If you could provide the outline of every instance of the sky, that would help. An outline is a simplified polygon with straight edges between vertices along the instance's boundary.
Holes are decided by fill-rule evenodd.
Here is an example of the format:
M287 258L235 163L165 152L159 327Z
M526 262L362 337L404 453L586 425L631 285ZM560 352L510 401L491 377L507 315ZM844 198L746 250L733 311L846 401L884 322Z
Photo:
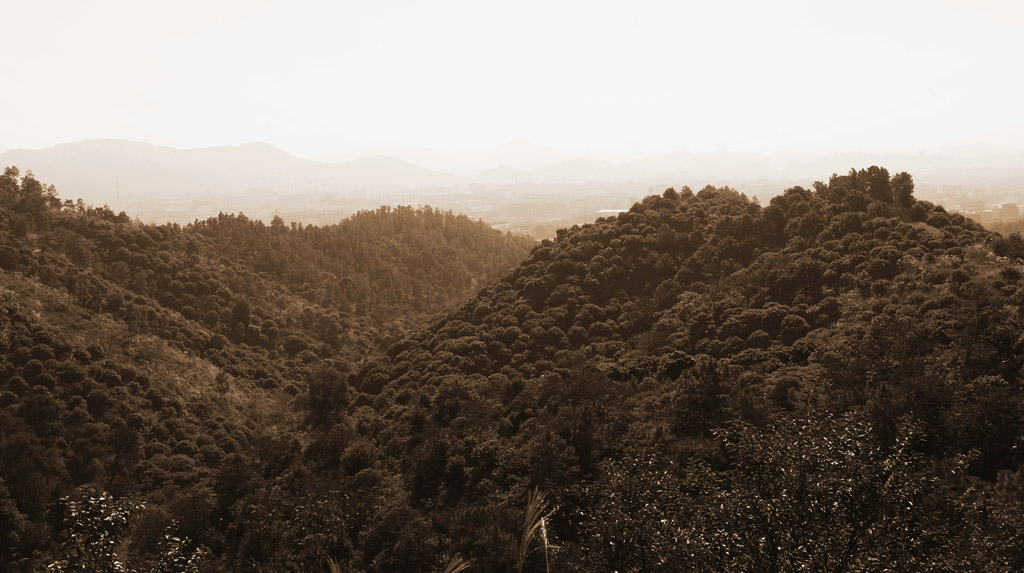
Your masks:
M187 149L262 141L307 158L385 145L475 151L518 139L575 153L627 158L672 151L811 152L916 152L969 145L1024 150L1024 1L688 1L378 0L317 2L257 0L142 2L135 0L35 0L6 4L0 42L0 150L43 147L90 138L121 138Z

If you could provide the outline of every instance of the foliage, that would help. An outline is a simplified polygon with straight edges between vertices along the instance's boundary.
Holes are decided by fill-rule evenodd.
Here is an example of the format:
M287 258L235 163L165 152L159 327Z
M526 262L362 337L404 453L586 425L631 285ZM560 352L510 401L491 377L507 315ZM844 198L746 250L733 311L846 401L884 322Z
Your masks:
M544 494L535 489L529 493L525 514L523 531L518 550L517 569L522 571L532 543L539 535L545 557L545 564L548 560L549 544L546 527L546 521L555 511L549 508L549 504L545 499Z
M147 499L146 510L117 534L125 562L141 567L170 555L201 557L208 570L330 571L465 570L959 570L1014 571L1024 566L1020 540L1024 430L1024 296L1019 238L1002 237L914 196L911 176L872 166L783 192L764 207L729 188L673 189L644 199L625 213L561 231L523 256L527 246L458 216L427 209L379 209L327 228L271 226L229 214L187 226L145 226L109 211L63 202L32 178L9 168L0 185L0 439L0 568L28 570L59 555L46 521L61 497L88 483L114 493L117 499ZM536 552L546 533L558 541L559 551Z
M719 476L709 475L710 491L704 494L692 514L701 564L715 570L806 570L837 571L962 569L955 556L957 531L935 521L931 512L941 508L948 518L962 515L962 508L934 506L949 505L926 472L926 462L913 444L922 437L911 428L901 431L893 444L884 448L875 437L870 425L851 414L837 419L827 415L808 419L781 419L764 430L736 421L719 434L731 467Z
M67 534L62 546L64 558L48 566L46 571L65 572L79 571L86 572L118 572L127 570L117 553L118 546L131 521L145 506L127 499L113 499L109 494L86 491L80 500L60 499L66 508Z

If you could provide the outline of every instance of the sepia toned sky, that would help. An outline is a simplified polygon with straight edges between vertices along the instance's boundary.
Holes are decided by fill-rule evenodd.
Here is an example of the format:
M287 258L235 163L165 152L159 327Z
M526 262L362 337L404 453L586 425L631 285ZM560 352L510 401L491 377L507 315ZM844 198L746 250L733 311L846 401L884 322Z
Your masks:
M6 3L0 43L0 150L41 147L87 138L123 138L177 147L200 147L264 141L306 158L382 145L471 150L520 139L581 154L601 153L624 157L667 151L922 151L954 146L1024 147L1024 3L1015 1L709 1L624 2L529 0L490 2L480 0L242 1L37 0Z

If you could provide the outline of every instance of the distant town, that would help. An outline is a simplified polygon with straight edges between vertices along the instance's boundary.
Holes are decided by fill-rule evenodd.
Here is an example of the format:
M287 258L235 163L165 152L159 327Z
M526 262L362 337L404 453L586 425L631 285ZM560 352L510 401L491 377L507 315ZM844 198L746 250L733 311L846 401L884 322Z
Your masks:
M924 186L917 194L921 197L942 205L949 211L959 213L984 225L990 225L998 223L1012 223L1021 220L1020 205L1024 205L1024 186L1014 187L971 188L960 185L944 185L936 187Z

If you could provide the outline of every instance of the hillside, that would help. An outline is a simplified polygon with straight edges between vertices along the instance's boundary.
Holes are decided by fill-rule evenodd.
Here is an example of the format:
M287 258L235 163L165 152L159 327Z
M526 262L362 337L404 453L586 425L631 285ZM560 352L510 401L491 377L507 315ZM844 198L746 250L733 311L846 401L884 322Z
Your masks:
M55 190L10 167L0 179L0 396L0 439L4 451L0 466L0 504L5 512L1 568L33 566L20 560L39 551L51 553L60 529L47 521L59 497L87 484L120 495L139 495L166 504L181 503L213 485L226 457L246 451L254 444L320 422L303 405L320 402L325 382L342 379L349 366L393 337L467 296L475 285L495 279L525 256L532 242L502 234L468 218L430 209L397 208L360 213L337 225L321 228L256 223L242 216L224 215L185 227L144 225L105 209L59 199Z
M97 515L123 516L124 527L104 530L130 565L144 571L169 553L202 561L204 570L351 571L443 570L464 561L472 571L780 571L1012 571L1024 568L1024 453L1023 245L914 197L911 176L873 167L781 193L765 207L728 188L673 189L648 197L621 215L561 231L516 266L493 264L518 252L515 242L438 211L377 210L326 229L289 228L226 215L184 228L142 226L102 210L63 206L32 179L4 178L3 292L2 483L6 567L26 569L62 554L82 557L60 533L80 531L83 523L54 509L89 506ZM543 532L524 537L524 514L529 508ZM164 530L186 541L167 549ZM133 472L115 479L112 468L128 465Z
M209 240L217 246L218 254L288 286L291 291L317 304L386 320L408 321L434 313L458 301L481 285L497 277L525 257L534 242L526 238L502 234L466 217L429 208L385 207L372 211L362 211L336 225L321 227L286 227L280 219L274 219L269 227L241 216L223 215L189 225L184 232Z
M1021 519L1022 364L1020 260L1004 258L1012 243L936 206L914 200L911 177L874 167L815 184L813 191L794 187L763 208L730 189L670 190L635 205L627 214L566 231L535 249L527 261L456 310L362 363L349 382L363 393L310 453L321 468L321 478L304 477L302 484L329 483L354 499L388 483L404 492L384 510L402 516L403 528L368 550L361 510L345 514L350 527L346 551L360 551L355 568L418 568L447 552L462 554L480 570L506 570L517 561L512 549L528 491L539 487L558 503L547 530L560 548L546 556L561 570L775 570L780 567L835 570L1014 570L1022 565L1018 529ZM430 530L441 538L437 544L409 554L410 543ZM348 456L371 446L375 454L353 466ZM545 556L537 550L528 566L542 568Z

